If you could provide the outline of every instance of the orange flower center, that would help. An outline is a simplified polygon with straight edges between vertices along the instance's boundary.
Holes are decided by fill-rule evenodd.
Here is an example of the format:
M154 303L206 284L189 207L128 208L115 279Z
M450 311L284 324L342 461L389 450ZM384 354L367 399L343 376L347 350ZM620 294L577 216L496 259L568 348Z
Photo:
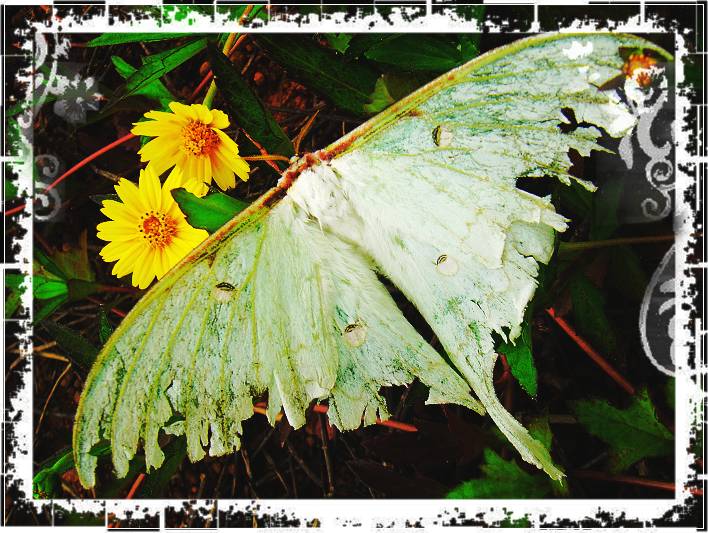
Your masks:
M634 78L637 83L643 87L648 87L652 81L651 68L657 64L657 60L644 54L631 54L623 66L623 73L628 77Z
M198 121L191 121L182 129L182 138L183 142L182 146L185 151L195 156L203 156L208 155L213 152L220 142L218 135L210 126Z
M165 214L157 212L151 211L142 216L138 227L139 231L143 234L143 238L147 240L149 245L155 248L163 249L170 244L177 233L177 221Z

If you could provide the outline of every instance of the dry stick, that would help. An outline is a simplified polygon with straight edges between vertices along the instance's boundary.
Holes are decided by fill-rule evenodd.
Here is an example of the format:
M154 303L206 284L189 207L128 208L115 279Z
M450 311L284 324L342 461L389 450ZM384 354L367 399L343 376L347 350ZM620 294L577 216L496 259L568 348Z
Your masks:
M288 450L292 456L297 462L309 479L310 478L320 489L324 489L321 480L318 479L304 461L297 453L292 445L289 440L286 440L286 445Z
M270 159L272 156L265 149L265 148L249 135L245 130L241 129L244 134L254 145L259 150L264 161L270 166L279 174L283 171L274 163ZM283 156L277 156L280 157L285 157Z
M43 420L49 403L56 389L60 382L72 367L70 361L62 373L59 376L55 382L47 398L41 411L40 415L35 432L35 435L38 435Z
M603 472L586 470L575 470L570 474L574 477L628 484L649 487L672 492L676 491L675 483L670 482L666 482L625 475L610 475ZM703 489L689 488L691 494L703 496Z
M302 142L311 129L315 120L318 115L320 110L316 110L314 114L311 116L300 130L297 135L293 141L293 145L294 151L297 155L300 151L300 146Z
M274 471L276 477L279 481L285 490L287 498L291 494L288 486L283 476L279 470L276 463L270 454L264 449L263 453L266 460Z
M557 316L553 308L549 308L545 310L561 328L595 363L619 385L632 396L636 393L635 387L628 381L608 362L586 341L576 333L572 327L562 317Z
M325 497L331 497L334 493L333 470L330 458L328 446L328 440L329 440L326 427L328 422L324 414L320 413L319 415L320 429L320 435L322 442L322 449L324 458L327 477L327 488L325 492Z

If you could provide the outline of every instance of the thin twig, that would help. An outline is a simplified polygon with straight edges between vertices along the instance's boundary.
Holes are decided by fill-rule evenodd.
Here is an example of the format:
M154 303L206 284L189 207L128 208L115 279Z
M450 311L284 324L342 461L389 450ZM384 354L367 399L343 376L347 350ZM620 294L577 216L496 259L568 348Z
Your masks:
M35 435L38 435L43 420L49 403L56 389L60 382L72 367L71 363L68 364L63 371L59 376L55 382L45 402L40 414L35 432Z
M325 415L320 413L319 415L320 429L320 435L322 443L322 450L324 458L327 477L327 488L325 492L325 497L330 497L333 495L334 491L333 470L329 453L328 443L329 439L326 428L328 423Z
M649 487L672 492L676 491L675 483L642 478L633 476L621 475L611 475L604 472L585 470L575 470L570 474L574 477L627 484ZM689 488L689 492L694 495L703 496L703 489Z
M636 391L635 387L627 380L607 361L586 341L576 333L574 329L561 317L556 314L554 308L550 308L545 310L561 328L597 365L630 395L634 395Z
M275 475L285 490L287 498L291 494L288 486L283 476L280 472L274 460L270 454L264 449L263 453L266 460L269 463L275 474Z
M289 440L286 440L286 446L289 452L296 461L308 478L310 478L320 489L324 488L321 481L315 475L312 471L306 464L303 459L299 456Z

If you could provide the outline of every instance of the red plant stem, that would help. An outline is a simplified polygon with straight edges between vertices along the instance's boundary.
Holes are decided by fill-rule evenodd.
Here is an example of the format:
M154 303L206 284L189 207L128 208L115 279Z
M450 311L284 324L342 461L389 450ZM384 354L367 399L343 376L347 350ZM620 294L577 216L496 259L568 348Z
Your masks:
M510 376L510 367L507 360L506 356L503 354L498 354L503 367L503 372L501 376L495 381L495 386L505 382Z
M126 313L114 307L110 307L110 311L121 318L125 318L127 315ZM86 299L98 305L105 305L101 301L93 297L90 296Z
M213 71L210 70L204 77L199 84L194 90L189 97L189 101L195 101L199 94L204 88L213 78ZM244 34L239 37L231 48L226 55L230 58L230 57L236 50L246 37L248 35Z
M204 77L198 85L191 94L189 98L189 102L196 100L199 94L210 81L213 77L213 72L210 70Z
M412 425L392 420L382 420L377 418L376 424L407 432L416 432L418 431L416 427ZM324 414L328 413L328 406L321 404L316 404L313 408L313 412ZM254 407L264 409L267 405L263 402L259 402L254 405Z
M623 475L612 475L602 472L586 470L578 470L571 472L573 477L628 484L649 487L672 492L675 492L676 488L674 483L654 480L639 477ZM691 494L703 496L703 489L690 488L689 490Z
M50 184L43 192L48 192L54 188L67 178L90 162L107 152L131 139L135 137L135 134L130 133L122 137L103 147L85 158L69 169ZM9 216L23 211L27 204L22 204L5 212L5 216Z
M636 393L635 387L628 381L608 362L586 341L576 333L574 329L562 317L557 316L553 308L549 308L545 310L561 328L595 363L619 385L632 396Z
M145 473L140 473L135 480L132 486L125 499L132 499L145 477Z
M126 293L136 293L141 291L134 287L111 286L109 285L100 285L99 290L102 292Z

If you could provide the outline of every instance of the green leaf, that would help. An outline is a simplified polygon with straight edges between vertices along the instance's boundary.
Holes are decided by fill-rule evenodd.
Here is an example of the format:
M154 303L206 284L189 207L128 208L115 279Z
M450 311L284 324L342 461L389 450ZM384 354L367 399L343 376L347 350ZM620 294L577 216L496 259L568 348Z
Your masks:
M553 486L551 480L542 474L530 474L519 467L514 459L507 461L490 449L485 449L484 454L485 462L481 469L484 475L482 478L468 481L463 483L448 493L446 497L452 499L506 498L542 498L553 492Z
M26 289L25 282L25 275L23 274L10 273L6 272L5 275L5 287L11 290L5 300L5 319L12 318L19 307L23 295Z
M257 41L268 53L273 60L285 67L289 74L303 82L306 86L328 98L339 108L358 115L366 114L365 105L369 104L378 78L378 73L372 68L364 63L344 60L336 51L319 46L309 39L292 35L280 35L258 34Z
M35 299L42 300L48 300L57 296L68 295L69 290L66 280L48 278L41 275L33 275L33 295Z
M159 103L163 109L167 107L171 101L175 100L173 95L159 79L148 84L134 93L137 95L142 95L150 99ZM125 79L127 79L137 72L137 69L118 56L110 56L118 74Z
M50 315L64 303L68 301L68 295L59 295L43 302L43 303L39 308L34 314L33 319L34 323L36 324L40 322Z
M401 34L387 37L369 48L364 54L366 58L377 62L395 66L405 70L418 70L440 72L446 71L462 64L466 60L459 49L447 39L441 36L413 34ZM466 48L466 54L470 49Z
M627 409L618 409L604 400L585 400L574 402L572 406L578 420L589 432L610 446L610 467L613 472L621 472L643 458L672 455L674 448L674 438L670 431L657 420L655 409L645 389L635 396Z
M48 499L61 496L60 475L74 467L74 463L73 454L71 448L65 448L46 463L33 478L33 494L34 498Z
M109 320L103 306L99 307L99 339L102 345L108 340L114 329Z
M328 33L323 35L330 47L337 51L341 53L345 53L349 46L349 44L353 37L354 36L350 34L338 33Z
M249 204L222 193L216 192L200 198L182 188L178 188L171 191L174 198L190 225L196 228L204 229L212 233L218 229L240 212L244 210Z
M528 425L529 432L533 437L541 442L546 448L550 450L552 445L552 437L553 437L549 422L548 415L534 418Z
M576 273L569 282L570 295L573 307L572 311L575 325L582 335L588 339L591 345L607 356L613 357L617 356L618 343L615 333L605 311L605 300L601 291L582 273Z
M367 113L374 114L379 112L395 102L394 98L390 94L389 92L383 76L377 80L374 91L371 96L371 102L365 105L364 104L364 109Z
M209 58L216 84L226 103L229 112L230 118L266 149L271 154L283 155L288 157L294 155L294 150L291 142L277 123L272 115L243 79L238 69L214 46L210 45L208 49Z
M192 33L128 33L122 32L120 33L106 33L95 38L88 42L86 46L94 47L114 45L138 42L150 42L175 39L195 35Z
M126 80L125 86L117 93L117 97L106 107L113 106L119 101L130 96L137 94L159 78L173 70L194 56L206 47L207 41L206 37L183 44L175 48L156 54L146 57L142 66ZM104 108L103 113L107 110Z
M62 350L65 351L72 361L85 369L89 369L93 363L99 351L99 349L92 344L76 331L68 327L56 323L52 321L44 321L42 324L52 336Z
M530 396L535 398L537 393L537 371L533 359L532 348L531 327L529 322L525 321L522 327L521 333L514 343L504 343L497 350L506 356L512 374L517 380L522 387Z

